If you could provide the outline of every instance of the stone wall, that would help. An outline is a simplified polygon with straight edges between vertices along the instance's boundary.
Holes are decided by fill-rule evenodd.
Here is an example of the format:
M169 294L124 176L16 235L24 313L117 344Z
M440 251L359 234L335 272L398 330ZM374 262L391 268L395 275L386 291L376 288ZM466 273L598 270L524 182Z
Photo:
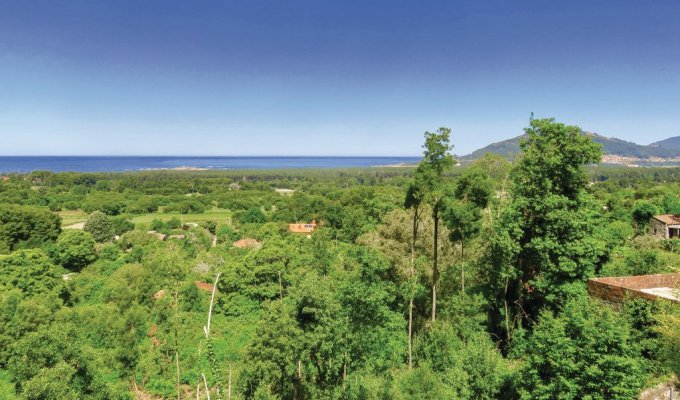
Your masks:
M590 295L610 302L619 303L628 298L644 298L654 300L659 298L652 294L641 292L641 289L664 287L675 287L680 285L680 273L673 274L664 274L618 277L593 278L588 281L587 286Z
M656 237L660 239L668 239L668 229L666 224L654 218L650 218L650 224L649 231L651 235Z

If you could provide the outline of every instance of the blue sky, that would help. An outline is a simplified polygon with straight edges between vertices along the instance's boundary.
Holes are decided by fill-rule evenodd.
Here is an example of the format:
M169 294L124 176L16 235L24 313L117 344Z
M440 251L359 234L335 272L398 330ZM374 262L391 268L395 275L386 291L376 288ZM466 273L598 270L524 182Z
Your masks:
M487 144L520 134L531 113L578 125L587 130L645 144L680 134L680 2L674 1L371 1L226 1L93 1L0 1L0 155L418 155L424 131L443 126L452 127L455 152L463 155Z

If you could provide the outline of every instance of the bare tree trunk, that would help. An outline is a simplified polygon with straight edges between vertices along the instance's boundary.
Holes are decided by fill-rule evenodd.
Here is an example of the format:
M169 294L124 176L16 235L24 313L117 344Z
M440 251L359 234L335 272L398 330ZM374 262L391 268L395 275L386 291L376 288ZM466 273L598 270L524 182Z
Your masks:
M509 310L507 300L507 296L509 281L509 277L506 277L505 287L504 294L504 304L505 316L506 336L508 343L511 339L510 334L509 313Z
M281 271L278 271L279 286L280 292L280 299L283 300L283 293L282 280L282 276Z
M228 383L227 396L227 400L231 400L231 393L232 375L232 367L230 363L229 370Z
M465 240L464 236L462 236L461 241L461 290L463 294L465 291L465 266L464 245L464 240Z
M410 272L411 284L414 285L415 269L415 246L417 238L418 228L418 207L414 208L412 237L411 244L411 260L410 258L411 265ZM413 369L412 348L413 326L413 313L414 299L413 288L412 286L409 301L409 310L408 333L408 357L409 369Z
M209 309L208 317L206 326L204 326L204 332L207 339L210 335L210 327L212 311L217 284L221 273L218 273L216 276L212 291Z
M205 387L206 392L207 400L210 400L210 396L209 387L208 387L206 378L204 374L203 373L201 374L202 376Z
M173 326L174 326L174 337L176 366L176 370L177 400L180 400L181 395L180 394L180 377L179 354L179 347L177 327L178 319L178 312L179 308L178 301L178 289L176 284L174 303L175 319Z

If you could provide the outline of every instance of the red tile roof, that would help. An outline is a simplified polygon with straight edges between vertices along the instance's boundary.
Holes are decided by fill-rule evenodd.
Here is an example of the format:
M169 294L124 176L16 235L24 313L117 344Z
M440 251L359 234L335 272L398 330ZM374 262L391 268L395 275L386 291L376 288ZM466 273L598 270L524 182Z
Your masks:
M212 292L214 287L211 284L199 281L197 281L196 280L195 285L198 289Z
M662 222L667 225L680 225L680 214L676 214L674 215L670 214L666 214L664 215L656 215L652 218L654 218Z
M289 231L295 233L310 233L314 231L317 225L316 221L312 221L311 223L299 223L289 224Z

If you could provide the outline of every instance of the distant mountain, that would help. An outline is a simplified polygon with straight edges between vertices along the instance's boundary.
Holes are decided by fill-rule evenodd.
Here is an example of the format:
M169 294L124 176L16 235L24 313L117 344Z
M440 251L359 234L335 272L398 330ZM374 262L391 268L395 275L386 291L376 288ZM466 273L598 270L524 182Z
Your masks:
M666 141L675 141L679 147L673 148L663 146L653 145L646 146L623 140L603 136L593 133L585 132L584 135L590 136L594 141L602 145L604 155L607 156L607 161L613 157L621 157L644 160L657 158L668 159L673 159L680 158L680 137L668 139ZM522 135L514 138L492 144L477 150L470 154L459 158L463 161L471 161L479 158L488 153L497 154L509 159L515 158L520 152L519 142L527 135Z
M675 136L677 137L673 137L660 141L650 144L650 146L663 148L668 149L680 150L680 136Z

